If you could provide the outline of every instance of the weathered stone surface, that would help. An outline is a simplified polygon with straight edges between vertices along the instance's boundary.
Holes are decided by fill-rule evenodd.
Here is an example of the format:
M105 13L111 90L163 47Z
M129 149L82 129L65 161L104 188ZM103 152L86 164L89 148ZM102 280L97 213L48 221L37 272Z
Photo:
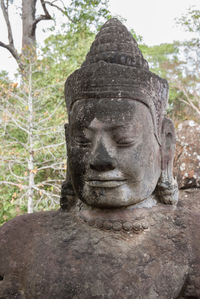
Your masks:
M165 117L168 98L168 84L166 80L149 71L149 67L131 34L121 22L114 18L106 22L98 33L82 66L68 77L65 84L65 98L69 116L69 124L66 128L66 135L68 158L68 181L63 186L61 205L65 209L74 201L70 199L72 188L78 198L89 206L101 208L115 208L134 205L151 198L152 194L158 201L168 204L176 204L178 199L178 189L172 173L175 144L175 136L173 122ZM111 226L107 222L107 227Z
M180 124L177 129L176 136L177 134L176 152L174 164L174 173L177 177L179 188L189 188L200 187L200 125L196 123L192 120L187 120Z
M199 220L200 206L200 190L192 190L181 191L179 202L177 208L161 204L152 208L137 209L132 211L132 221L144 220L148 222L149 228L137 234L129 232L101 229L90 226L80 219L79 212L66 212L62 211L37 213L30 215L19 216L4 225L0 230L0 299L11 299L15 298L22 299L59 299L118 298L165 299L174 298L200 298L200 224Z

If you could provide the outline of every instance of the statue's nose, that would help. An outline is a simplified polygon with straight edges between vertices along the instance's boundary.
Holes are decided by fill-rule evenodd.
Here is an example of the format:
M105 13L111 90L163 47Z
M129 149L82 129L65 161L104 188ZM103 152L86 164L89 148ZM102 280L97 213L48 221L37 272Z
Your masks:
M97 147L95 151L90 160L90 167L92 170L101 171L107 171L112 170L116 168L116 160L110 156L106 148L102 142L100 142Z

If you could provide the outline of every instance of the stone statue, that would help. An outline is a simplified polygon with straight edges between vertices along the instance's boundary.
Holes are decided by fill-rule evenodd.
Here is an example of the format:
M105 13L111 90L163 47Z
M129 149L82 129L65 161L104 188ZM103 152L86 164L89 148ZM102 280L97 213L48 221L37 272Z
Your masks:
M93 207L117 207L134 205L141 202L145 205L152 204L151 196L154 192L162 203L176 204L178 197L177 186L172 174L173 158L175 146L175 137L173 123L165 115L168 97L168 86L167 82L149 71L149 68L132 36L118 20L114 19L105 24L93 43L85 61L80 69L74 72L66 81L65 94L69 117L69 128L66 128L69 162L69 171L74 189L78 197L85 203Z
M65 126L68 156L68 167L67 180L62 184L61 201L61 210L53 212L43 212L17 217L3 226L0 231L0 298L53 298L57 299L114 298L153 298L200 298L200 203L198 199L200 191L181 191L178 202L178 190L176 181L173 177L173 159L175 147L175 133L172 121L165 116L168 96L168 86L167 82L151 72L133 37L117 19L111 19L105 24L97 35L83 65L66 80L65 95L70 124Z

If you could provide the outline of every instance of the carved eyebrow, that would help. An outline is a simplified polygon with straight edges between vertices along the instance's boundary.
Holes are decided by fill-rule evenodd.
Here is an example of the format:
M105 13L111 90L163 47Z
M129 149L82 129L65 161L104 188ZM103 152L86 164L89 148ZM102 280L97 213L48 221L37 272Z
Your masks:
M132 125L125 125L123 124L121 125L117 124L119 125L114 125L112 126L108 125L104 125L102 128L106 131L113 131L119 129L126 129L130 127L132 127ZM89 126L86 128L84 128L90 130L90 131L94 132L99 129L97 127Z
M113 131L113 130L120 129L129 129L134 127L133 124L125 124L127 125L124 124L122 125L116 125L109 128L109 129Z

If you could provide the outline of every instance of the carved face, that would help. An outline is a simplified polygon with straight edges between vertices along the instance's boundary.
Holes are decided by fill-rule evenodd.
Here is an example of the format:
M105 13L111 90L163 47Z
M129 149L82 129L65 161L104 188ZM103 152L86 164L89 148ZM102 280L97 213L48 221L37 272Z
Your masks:
M68 147L69 165L73 186L79 198L89 205L97 207L115 207L126 206L140 202L147 198L151 195L155 188L161 173L161 159L160 148L154 134L154 129L151 115L149 109L143 104L134 100L122 99L102 99L98 100L86 100L78 101L74 104L70 114L69 142Z

